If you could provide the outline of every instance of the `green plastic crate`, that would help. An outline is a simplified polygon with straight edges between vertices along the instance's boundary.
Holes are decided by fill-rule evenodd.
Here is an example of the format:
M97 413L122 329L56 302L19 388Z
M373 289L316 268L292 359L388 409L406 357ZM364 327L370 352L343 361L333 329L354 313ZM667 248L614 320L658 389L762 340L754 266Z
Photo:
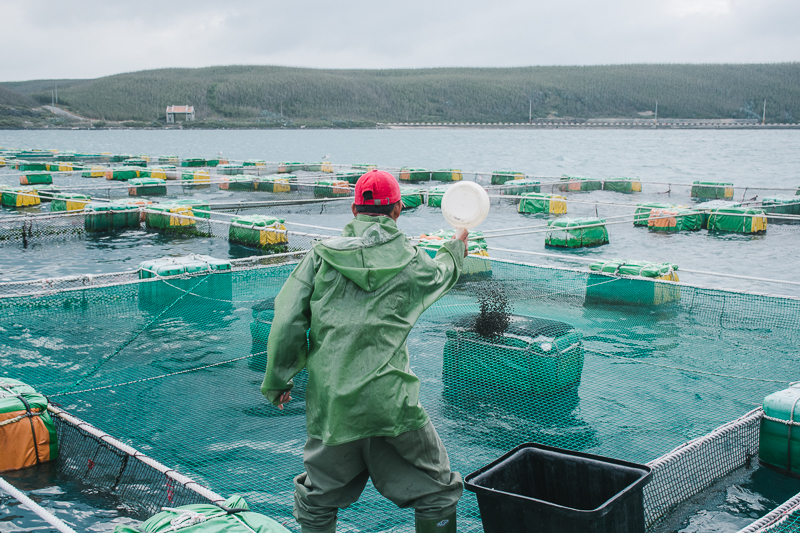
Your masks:
M545 240L545 246L552 247L570 248L591 247L609 243L608 234L604 219L590 218L560 218L560 219L548 221L548 229Z

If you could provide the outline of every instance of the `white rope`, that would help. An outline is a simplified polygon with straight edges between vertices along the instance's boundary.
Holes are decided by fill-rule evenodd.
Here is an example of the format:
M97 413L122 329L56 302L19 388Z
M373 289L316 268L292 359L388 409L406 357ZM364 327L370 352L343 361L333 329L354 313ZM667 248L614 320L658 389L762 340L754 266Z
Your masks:
M75 533L77 532L47 510L43 508L32 500L22 492L17 489L0 477L0 489L7 493L17 500L43 520L62 533Z

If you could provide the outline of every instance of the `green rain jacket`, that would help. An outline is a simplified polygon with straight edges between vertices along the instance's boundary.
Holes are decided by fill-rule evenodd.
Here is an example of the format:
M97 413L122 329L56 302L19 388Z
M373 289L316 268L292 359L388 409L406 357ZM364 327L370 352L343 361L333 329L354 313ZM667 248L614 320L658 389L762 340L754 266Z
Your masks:
M308 435L328 445L337 445L369 437L394 436L422 428L430 419L419 402L419 380L410 369L406 338L421 314L454 286L462 270L464 246L458 239L447 242L433 259L423 250L411 245L391 218L359 215L344 228L342 236L317 243L290 275L275 300L275 313L268 341L268 363L261 391L268 400L277 406L280 394L293 386L292 378L307 366L306 406Z

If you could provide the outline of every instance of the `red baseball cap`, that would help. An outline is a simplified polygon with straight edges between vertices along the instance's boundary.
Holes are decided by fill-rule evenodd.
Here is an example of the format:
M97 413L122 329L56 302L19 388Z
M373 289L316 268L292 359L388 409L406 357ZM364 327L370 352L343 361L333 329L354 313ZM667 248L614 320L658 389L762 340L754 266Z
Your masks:
M360 176L356 184L355 191L355 205L365 205L386 206L400 201L401 197L399 184L392 174L384 171L372 170Z

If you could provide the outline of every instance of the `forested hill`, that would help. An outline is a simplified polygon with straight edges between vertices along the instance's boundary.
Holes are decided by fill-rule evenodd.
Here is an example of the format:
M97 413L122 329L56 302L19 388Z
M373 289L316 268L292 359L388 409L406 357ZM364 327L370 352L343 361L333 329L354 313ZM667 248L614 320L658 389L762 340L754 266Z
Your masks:
M767 122L795 122L800 120L800 63L725 65L621 65L577 67L455 68L400 70L328 70L262 66L236 66L195 69L165 69L122 74L91 80L41 80L0 84L21 97L49 105L56 82L60 106L82 116L100 120L164 120L165 106L175 104L194 104L198 119L223 119L248 122L322 121L332 123L352 121L379 122L527 122L530 102L534 117L636 117L653 110L657 99L659 118L761 118L762 104L766 98Z

